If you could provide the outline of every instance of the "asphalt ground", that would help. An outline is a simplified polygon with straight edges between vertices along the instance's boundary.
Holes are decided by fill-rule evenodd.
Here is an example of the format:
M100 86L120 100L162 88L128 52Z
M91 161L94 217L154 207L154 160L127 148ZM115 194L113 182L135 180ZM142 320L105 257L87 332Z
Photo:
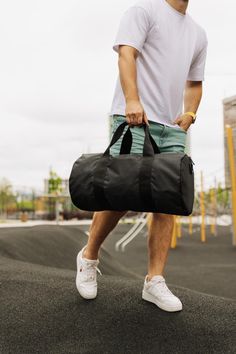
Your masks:
M232 236L231 227L217 226L217 236L210 235L210 227L206 227L206 243L200 241L200 230L199 226L193 226L194 234L190 236L188 232L188 226L182 225L182 237L177 239L177 248L169 250L167 261L164 272L166 282L198 291L218 296L234 299L236 300L236 247L232 247ZM115 244L127 231L131 226L119 224L108 237L103 244L110 254L126 268L144 277L147 272L148 255L147 242L147 230L145 227L139 235L126 246L123 253L120 246L118 253L115 249Z
M207 234L207 244L202 244L197 230L191 237L185 231L182 237L178 239L177 248L169 252L165 275L169 288L183 301L183 310L176 313L168 313L141 299L141 294L147 259L147 235L145 230L126 247L125 252L116 252L114 246L116 241L128 231L131 225L118 225L105 241L101 250L99 267L102 272L98 277L98 297L93 300L86 300L80 297L75 287L75 258L78 251L86 242L87 236L80 226L49 226L45 225L25 228L4 228L0 230L0 282L1 300L0 323L0 354L66 353L113 353L117 354L130 353L137 354L168 353L236 353L236 341L235 260L235 250L232 246L229 228L218 228L218 235L214 237Z

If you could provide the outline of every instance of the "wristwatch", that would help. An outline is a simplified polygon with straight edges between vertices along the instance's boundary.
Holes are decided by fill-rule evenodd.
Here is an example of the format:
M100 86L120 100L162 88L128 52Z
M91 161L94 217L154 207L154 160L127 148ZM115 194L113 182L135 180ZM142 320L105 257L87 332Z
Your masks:
M195 122L197 116L196 113L192 112L187 112L185 113L184 114L184 115L188 115L192 117L192 123L196 123Z

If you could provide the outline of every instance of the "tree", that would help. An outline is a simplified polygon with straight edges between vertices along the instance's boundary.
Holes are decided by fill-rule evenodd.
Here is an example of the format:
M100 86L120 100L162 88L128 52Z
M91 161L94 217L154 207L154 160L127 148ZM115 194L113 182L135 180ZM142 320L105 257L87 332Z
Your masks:
M63 189L62 184L62 178L58 176L56 172L51 169L50 170L49 174L48 187L48 194L52 197L49 197L49 210L50 218L51 218L53 214L53 218L57 217L56 216L56 208L58 201L58 200L57 196L61 196L59 195L61 194Z
M0 181L0 215L2 219L6 217L8 204L15 200L15 198L12 190L12 186L9 180L5 178L1 178Z
M57 195L61 193L62 191L62 179L58 176L56 172L52 170L50 170L48 184L48 193L51 194Z

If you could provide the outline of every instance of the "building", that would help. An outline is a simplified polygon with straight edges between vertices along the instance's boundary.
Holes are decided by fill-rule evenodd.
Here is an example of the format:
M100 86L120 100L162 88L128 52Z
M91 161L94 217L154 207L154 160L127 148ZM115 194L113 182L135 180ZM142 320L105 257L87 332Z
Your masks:
M226 188L230 188L231 187L230 174L229 164L228 151L227 141L226 128L225 130L226 125L230 125L231 126L233 130L234 146L234 156L236 156L236 95L231 97L223 99L224 122L224 159L225 179L225 184Z

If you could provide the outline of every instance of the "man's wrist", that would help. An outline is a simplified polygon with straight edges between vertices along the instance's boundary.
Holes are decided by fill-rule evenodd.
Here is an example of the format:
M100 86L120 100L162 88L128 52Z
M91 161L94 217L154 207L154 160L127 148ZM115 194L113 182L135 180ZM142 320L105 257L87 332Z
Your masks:
M195 122L197 115L195 112L189 111L187 112L185 112L184 115L187 115L192 117L192 124L195 123Z
M127 104L131 102L140 102L140 100L138 96L137 97L127 98L125 99L126 103Z

